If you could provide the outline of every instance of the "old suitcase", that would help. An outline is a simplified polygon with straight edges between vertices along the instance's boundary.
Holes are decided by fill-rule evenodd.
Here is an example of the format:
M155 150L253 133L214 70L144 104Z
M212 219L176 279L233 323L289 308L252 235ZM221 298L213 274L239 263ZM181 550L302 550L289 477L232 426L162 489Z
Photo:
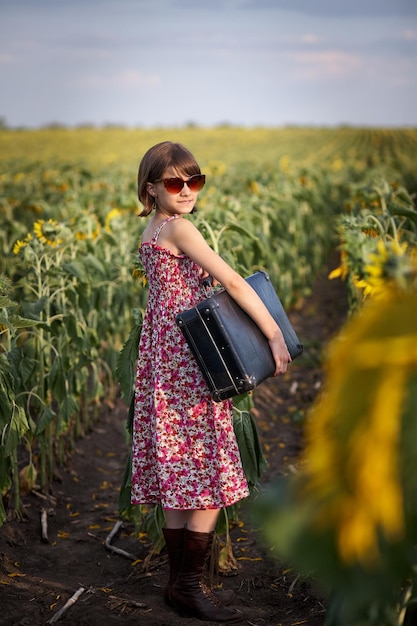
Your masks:
M177 315L176 321L200 367L214 400L218 401L250 391L274 373L275 366L271 351L265 337L258 327L225 290L219 290L193 308ZM266 272L256 272L246 279L262 300L282 331L289 351L293 360L302 353L303 348L286 314Z

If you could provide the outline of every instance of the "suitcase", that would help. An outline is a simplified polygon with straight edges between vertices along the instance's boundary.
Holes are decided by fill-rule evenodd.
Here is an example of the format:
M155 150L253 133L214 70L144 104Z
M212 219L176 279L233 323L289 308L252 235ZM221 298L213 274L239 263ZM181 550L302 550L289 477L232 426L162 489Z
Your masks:
M194 307L177 315L176 320L200 368L215 401L219 401L248 392L272 375L275 370L275 365L269 345L265 337L258 327L225 290L221 289ZM245 279L259 296L281 329L292 359L296 358L302 353L303 348L286 314L266 272L259 271Z

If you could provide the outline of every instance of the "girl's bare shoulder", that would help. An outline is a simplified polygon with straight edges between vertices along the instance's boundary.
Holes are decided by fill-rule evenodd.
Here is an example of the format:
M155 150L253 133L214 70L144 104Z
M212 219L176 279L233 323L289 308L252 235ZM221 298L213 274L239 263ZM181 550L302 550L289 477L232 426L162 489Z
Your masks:
M171 233L176 236L199 237L201 236L200 232L194 224L194 223L187 218L182 216L178 217L180 218L169 221L166 225L167 233Z

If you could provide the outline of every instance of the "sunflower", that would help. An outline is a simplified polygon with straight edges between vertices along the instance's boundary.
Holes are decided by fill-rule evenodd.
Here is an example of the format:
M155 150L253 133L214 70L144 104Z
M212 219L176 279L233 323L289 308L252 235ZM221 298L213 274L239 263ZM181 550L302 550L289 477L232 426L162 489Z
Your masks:
M105 219L105 230L109 232L114 231L114 227L120 225L120 219L122 215L122 212L117 208L113 208L107 215Z
M344 249L341 252L341 262L340 266L331 271L327 278L331 280L336 278L340 278L345 281L349 272L349 268L347 255Z
M47 221L41 219L34 223L33 230L34 233L37 238L42 244L47 245L54 247L62 243L62 239L58 237L59 233L61 229L59 224L56 220L50 219Z
M29 245L32 240L33 239L31 234L30 233L22 240L17 240L13 247L13 252L15 255L19 254L22 249Z
M74 234L76 239L80 241L88 239L95 240L99 236L101 227L99 221L95 215L89 215L85 214L78 218L76 222L74 221L76 230Z
M227 165L222 161L217 160L213 160L208 163L208 164L206 168L207 175L210 176L221 176L225 174L227 170Z
M408 450L408 440L403 438L403 420L412 420L415 414L411 409L410 381L416 372L416 352L408 348L416 345L417 327L415 321L416 292L411 291L398 299L399 290L392 289L394 296L383 308L377 300L369 303L365 313L352 319L339 337L329 348L326 366L327 381L324 392L314 407L306 427L306 445L303 457L304 469L303 496L312 499L314 528L333 529L339 554L344 564L360 563L365 567L377 565L383 555L380 539L392 544L402 541L407 531L405 499L407 495L401 467L406 467L411 454Z
M146 287L147 283L147 280L145 271L140 258L138 254L134 259L133 267L132 271L132 275L138 282L141 281L142 285L142 287Z
M287 173L290 171L290 160L289 156L285 155L284 155L280 157L279 162L279 166L282 172Z
M394 282L399 286L405 287L409 281L409 278L412 274L412 263L410 258L407 254L407 242L400 243L395 240L389 241L379 240L377 246L376 252L369 254L368 262L364 267L365 274L364 278L356 283L357 287L363 290L364 295L378 296L382 295L387 288L387 283Z

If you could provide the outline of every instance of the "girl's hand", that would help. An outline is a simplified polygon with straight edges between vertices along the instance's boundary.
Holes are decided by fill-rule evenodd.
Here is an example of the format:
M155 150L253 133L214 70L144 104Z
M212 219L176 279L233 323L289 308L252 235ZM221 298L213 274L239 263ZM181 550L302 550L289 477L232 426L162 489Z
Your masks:
M275 338L269 340L269 344L275 361L276 367L275 371L273 375L275 377L286 372L288 365L292 360L288 350L281 332L273 337Z
M200 268L201 283L202 282L209 278L212 287L215 287L220 284L214 277L210 276L209 272L208 272L202 268Z

